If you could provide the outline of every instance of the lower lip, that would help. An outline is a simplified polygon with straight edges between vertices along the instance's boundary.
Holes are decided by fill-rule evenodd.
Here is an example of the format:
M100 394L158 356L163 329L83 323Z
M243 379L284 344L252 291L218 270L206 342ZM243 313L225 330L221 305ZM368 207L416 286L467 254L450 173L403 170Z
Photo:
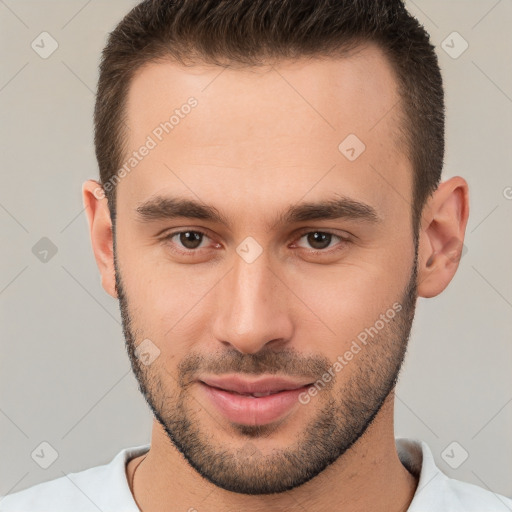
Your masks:
M299 395L308 389L309 385L296 389L283 391L263 397L251 397L215 388L200 382L201 386L214 404L226 418L232 422L247 425L257 425L270 423L281 418L297 404Z

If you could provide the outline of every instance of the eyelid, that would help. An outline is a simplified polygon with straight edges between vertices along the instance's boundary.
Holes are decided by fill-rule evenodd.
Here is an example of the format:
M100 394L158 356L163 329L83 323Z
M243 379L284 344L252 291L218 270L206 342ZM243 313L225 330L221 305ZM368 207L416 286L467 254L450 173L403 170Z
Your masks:
M302 248L310 253L317 254L323 254L327 255L338 251L343 249L338 246L348 243L352 243L352 239L351 235L347 233L343 234L339 234L328 228L323 229L313 228L304 228L294 236L294 240L298 241L305 235L312 233L318 233L327 234L337 238L341 241L332 247L324 249L318 249L310 248L312 249ZM294 241L292 245L296 245L296 242Z
M303 228L297 232L293 235L294 239L300 238L306 234L318 232L319 233L329 234L340 238L347 241L354 237L349 233L344 231L344 234L340 234L333 231L329 228L320 229L318 228ZM185 228L187 227L174 230L171 229L170 231L166 230L164 235L159 238L163 239L167 239L171 238L176 235L186 232L192 232L199 233L211 239L212 237L208 235L208 231L201 228Z
M159 239L164 242L169 241L175 236L184 233L189 232L198 233L202 235L207 238L212 239L209 235L207 231L203 229L193 228L188 228L184 227L186 228L181 228L174 230L167 231L164 235L162 235ZM183 248L185 249L175 249L181 253L190 254L197 253L200 249L189 249Z
M307 228L302 228L293 236L297 237L301 237L306 234L318 232L319 233L329 234L340 238L346 240L353 238L353 235L345 231L341 233L337 233L334 229L328 228L317 228L305 227Z
M338 238L340 242L332 247L324 249L310 249L299 247L311 254L324 254L326 255L343 249L337 246L341 244L351 243L353 235L346 232L343 234L339 234L328 228L323 229L318 228L304 227L293 235L293 245L305 235L312 233L321 233L330 235ZM212 239L204 228L194 228L180 227L179 229L167 231L159 240L166 241L170 240L175 236L187 232L191 232L198 233L207 238ZM185 255L193 255L199 253L200 249L173 248L174 251Z

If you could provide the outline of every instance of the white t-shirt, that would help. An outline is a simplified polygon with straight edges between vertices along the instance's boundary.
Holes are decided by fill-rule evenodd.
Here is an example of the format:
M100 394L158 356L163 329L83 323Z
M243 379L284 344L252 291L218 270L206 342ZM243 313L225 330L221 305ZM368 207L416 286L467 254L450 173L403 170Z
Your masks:
M126 475L126 464L130 459L147 452L151 445L147 444L121 450L110 463L98 466L49 481L35 485L26 489L0 498L0 512L140 512L131 494ZM435 464L431 451L425 442L402 438L398 438L396 442L398 454L402 462L411 472L419 477L418 487L407 512L512 512L512 500L474 485L447 477Z

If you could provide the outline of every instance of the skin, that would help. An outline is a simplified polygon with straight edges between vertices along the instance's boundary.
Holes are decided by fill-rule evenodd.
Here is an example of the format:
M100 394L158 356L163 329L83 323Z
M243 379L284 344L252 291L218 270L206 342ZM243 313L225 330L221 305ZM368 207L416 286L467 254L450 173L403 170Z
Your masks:
M133 369L150 404L167 424L154 420L150 451L138 468L132 492L140 509L146 512L172 509L272 511L293 510L331 511L333 504L345 511L406 511L418 482L402 465L396 452L393 423L393 383L407 342L417 297L434 297L446 288L456 272L468 217L468 184L458 176L442 182L423 209L416 262L411 218L412 168L396 138L399 106L396 82L390 65L378 47L369 44L351 57L280 62L258 69L222 69L205 65L185 68L169 61L147 65L136 74L129 90L127 114L129 150L136 150L153 130L192 95L199 103L118 185L115 251L107 199L97 197L98 182L89 179L82 187L93 249L106 292L122 300L123 325ZM249 374L263 360L271 374L275 364L305 376L337 361L360 332L371 325L396 302L404 301L411 282L412 303L337 374L335 379L306 405L297 406L284 420L264 429L242 428L220 416L191 379L207 369L230 370L240 361ZM381 220L377 223L340 219L301 222L268 229L267 224L293 203L333 198L333 191L372 206ZM210 221L183 218L140 222L135 209L156 194L197 199L214 206L228 218L230 227ZM191 420L188 431L197 434L195 460L207 474L211 455L222 452L240 463L237 475L229 464L216 470L222 482L215 482L196 470L172 442L168 430L183 418ZM285 468L278 454L299 452L302 441L311 448L343 441L347 449L302 483L297 465ZM263 483L269 466L274 470L275 481L291 476L297 477L291 489L273 494L250 494L226 489L228 482ZM207 233L194 257L179 256L171 247L186 250L178 236L164 242L160 236L172 230L199 230ZM333 237L327 249L340 248L329 254L312 254L315 248L304 234L318 231L351 236L351 244ZM352 132L366 144L366 150L352 163L341 154L337 146ZM133 355L134 346L148 337L161 352L152 364L145 367ZM238 255L236 248L249 235L261 246L263 253L250 264ZM339 438L307 437L316 422L327 416ZM355 402L375 407L373 420L345 402L351 395ZM200 357L196 372L184 371L180 363L189 361L192 353ZM143 456L127 463L128 482ZM322 458L311 450L299 460L319 462ZM363 375L377 375L367 390Z

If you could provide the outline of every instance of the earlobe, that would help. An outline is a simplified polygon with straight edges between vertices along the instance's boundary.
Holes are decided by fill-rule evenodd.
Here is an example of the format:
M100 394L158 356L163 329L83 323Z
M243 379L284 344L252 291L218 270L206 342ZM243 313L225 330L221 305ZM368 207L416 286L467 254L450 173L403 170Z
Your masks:
M83 184L82 189L83 202L88 220L89 230L91 242L96 262L100 271L102 286L108 294L115 298L118 298L115 284L115 276L112 225L107 200L100 183L94 180L88 180Z
M469 192L467 183L462 177L454 177L440 184L425 206L422 218L422 226L419 236L418 279L418 295L427 298L436 296L446 288L452 279L457 269L465 248L463 243L469 212Z

